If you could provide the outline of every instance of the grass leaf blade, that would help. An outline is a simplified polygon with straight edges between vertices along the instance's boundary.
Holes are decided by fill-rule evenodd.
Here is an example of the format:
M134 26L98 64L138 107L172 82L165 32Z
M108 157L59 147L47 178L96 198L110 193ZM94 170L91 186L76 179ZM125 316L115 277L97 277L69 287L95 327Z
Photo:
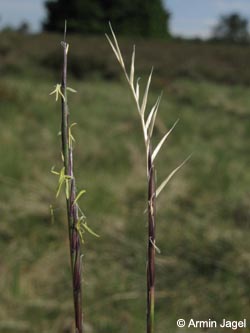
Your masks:
M135 59L135 46L134 44L133 50L131 62L130 78L130 83L133 87L134 85L134 71L135 65L134 67Z
M149 76L147 83L147 86L146 86L144 95L141 108L141 114L143 117L146 109L146 108L148 96L149 89L151 81L153 71L153 67L152 69Z
M118 55L118 59L123 69L125 70L125 66L124 63L120 49L119 45L114 32L112 28L112 26L110 22L109 21L109 26L114 40L116 48L116 51Z
M149 136L150 138L152 135L152 134L156 117L160 103L161 97L163 95L160 95L157 99L156 103L155 103L150 112L147 119L146 124L146 129Z
M140 91L140 89L139 82L140 78L138 78L136 84L136 99L139 104Z
M157 189L156 192L156 198L158 197L161 192L167 184L178 170L180 170L185 163L191 158L192 154L186 158L178 167L173 170L161 184Z
M163 144L166 140L167 138L173 130L177 123L178 123L179 119L174 123L174 125L172 127L163 137L154 150L152 154L152 161L154 161L154 159L155 159Z
M105 35L115 55L119 63L121 64L119 56L116 49L115 48L115 47L112 42L108 35L106 33Z

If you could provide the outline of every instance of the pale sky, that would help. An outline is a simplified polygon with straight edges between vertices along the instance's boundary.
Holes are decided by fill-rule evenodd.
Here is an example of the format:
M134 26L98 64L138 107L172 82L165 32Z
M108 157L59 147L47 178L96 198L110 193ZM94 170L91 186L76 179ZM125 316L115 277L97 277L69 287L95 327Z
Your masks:
M209 37L209 33L211 32L211 28L215 25L221 15L228 14L232 12L237 12L241 14L250 20L250 0L165 0L165 2L172 13L173 14L171 22L171 31L176 35L182 35L188 37Z
M231 12L236 11L250 19L250 0L163 0L172 13L172 17L170 26L173 34L178 35L182 35L188 37L208 37L212 27L217 21L220 15L227 14ZM16 27L22 22L26 21L30 24L32 31L37 32L41 28L41 23L45 16L44 0L0 0L0 27L8 25Z
M25 21L29 23L33 31L39 31L41 22L45 15L44 4L44 0L0 0L0 27L7 26L5 25L10 25L15 27L19 26L21 22Z

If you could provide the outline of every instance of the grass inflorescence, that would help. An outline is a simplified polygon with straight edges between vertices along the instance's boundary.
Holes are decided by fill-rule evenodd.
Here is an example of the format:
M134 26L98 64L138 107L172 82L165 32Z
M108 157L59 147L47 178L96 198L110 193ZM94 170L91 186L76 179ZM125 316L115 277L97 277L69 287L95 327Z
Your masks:
M69 240L72 277L73 293L75 320L75 333L83 333L82 291L82 263L81 244L84 241L83 236L86 231L98 237L98 235L93 232L87 224L85 215L79 206L78 201L82 195L87 191L81 190L77 192L76 180L74 174L73 161L74 163L73 152L73 145L75 140L72 134L72 127L76 125L76 123L70 123L68 100L67 93L68 91L76 93L76 91L67 85L67 64L69 45L66 41L66 23L65 28L64 39L61 43L63 50L63 59L62 80L60 84L56 84L55 89L50 93L56 95L56 102L60 96L61 102L61 134L62 151L61 153L63 165L60 172L53 171L51 172L58 176L58 187L56 197L58 197L63 186L65 187L65 194L66 200Z
M106 36L117 59L125 75L135 101L137 110L139 114L141 122L145 146L147 181L147 203L148 225L147 256L147 333L154 333L155 301L155 253L158 248L156 245L156 199L173 176L185 163L189 158L185 160L182 164L172 171L160 185L156 188L156 174L154 162L161 148L168 137L171 133L177 123L177 120L172 127L162 138L154 149L151 141L158 109L160 104L161 96L157 98L156 102L147 116L146 113L149 90L151 82L153 70L152 69L147 82L144 94L140 102L140 91L139 78L135 83L135 46L133 50L131 62L130 73L128 74L116 37L110 24L113 40L112 42L108 35Z

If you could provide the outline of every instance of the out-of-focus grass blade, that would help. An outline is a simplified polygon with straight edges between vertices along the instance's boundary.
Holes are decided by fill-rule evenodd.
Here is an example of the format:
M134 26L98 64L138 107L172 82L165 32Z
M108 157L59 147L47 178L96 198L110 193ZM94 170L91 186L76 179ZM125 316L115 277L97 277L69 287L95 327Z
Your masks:
M52 205L50 205L50 210L51 220L51 224L54 224L55 221L54 210Z

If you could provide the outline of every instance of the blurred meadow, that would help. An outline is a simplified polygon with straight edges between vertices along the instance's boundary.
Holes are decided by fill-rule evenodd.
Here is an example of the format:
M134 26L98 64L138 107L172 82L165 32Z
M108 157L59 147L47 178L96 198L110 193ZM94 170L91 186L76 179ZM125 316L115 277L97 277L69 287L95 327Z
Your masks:
M163 89L163 96L156 123L155 144L179 117L180 121L156 161L159 182L192 152L192 158L178 173L160 196L157 207L157 245L162 251L157 255L156 298L156 333L177 332L176 318L203 320L238 320L249 317L250 309L250 185L250 142L249 138L250 128L250 50L248 46L199 42L129 39L118 37L128 65L132 48L136 43L136 72L144 84L152 65L154 70L150 100L152 105ZM50 93L61 78L62 50L60 44L61 36L52 34L26 35L3 31L0 35L0 135L1 148L0 171L0 249L1 253L0 266L0 332L12 332L71 333L73 313L68 241L64 198L55 199L57 179L50 171L53 165L57 170L61 168L60 145L60 105ZM90 227L102 237L97 239L87 233L83 247L84 276L83 287L86 333L141 333L145 331L146 218L144 214L146 181L143 144L139 119L127 86L105 37L91 37L69 36L69 86L77 90L77 94L69 94L71 121L79 124L73 129L75 140L75 172L79 188L84 188L88 192L80 199ZM50 213L51 203L54 208L54 221ZM210 333L227 331L210 329Z

